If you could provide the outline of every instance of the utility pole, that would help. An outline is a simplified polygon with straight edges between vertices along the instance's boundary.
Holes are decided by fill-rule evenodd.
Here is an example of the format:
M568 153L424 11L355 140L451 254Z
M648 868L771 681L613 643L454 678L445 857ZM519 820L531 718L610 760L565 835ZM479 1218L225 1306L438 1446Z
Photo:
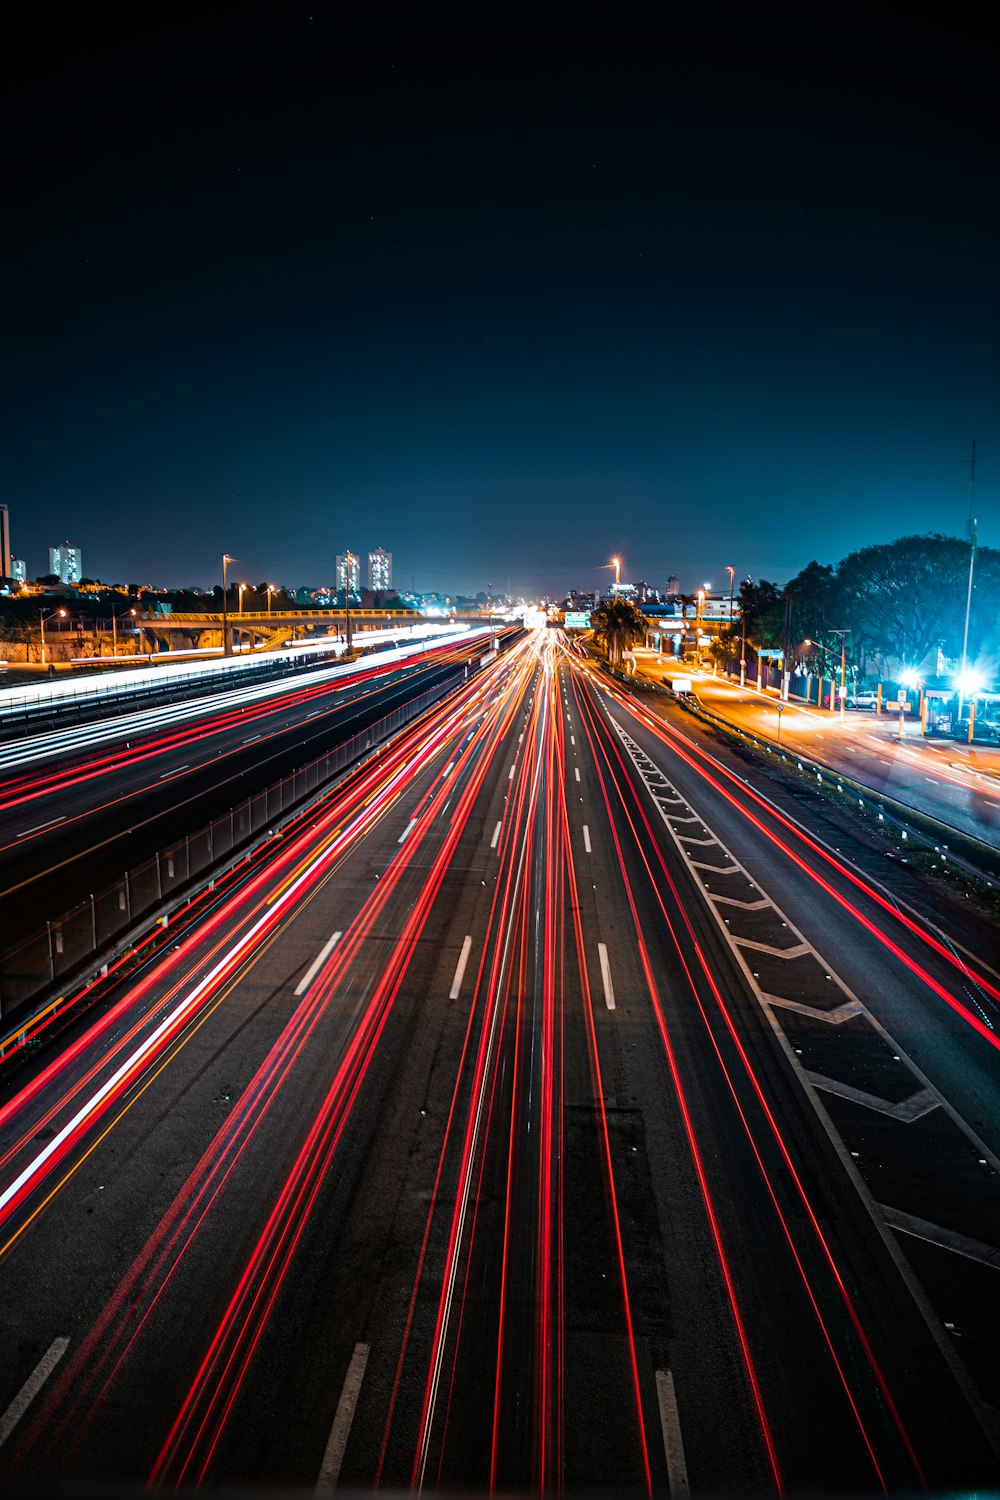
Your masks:
M961 662L958 682L959 688L959 702L958 717L961 718L966 685L968 642L975 557L977 545L977 523L974 510L974 494L976 455L976 443L973 437L969 465L969 514L967 523L969 546L969 567Z

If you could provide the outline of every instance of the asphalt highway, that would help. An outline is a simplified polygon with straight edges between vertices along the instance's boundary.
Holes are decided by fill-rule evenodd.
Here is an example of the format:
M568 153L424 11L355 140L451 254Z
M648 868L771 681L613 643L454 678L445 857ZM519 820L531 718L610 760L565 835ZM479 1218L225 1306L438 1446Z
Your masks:
M87 893L100 890L128 866L140 863L180 835L194 832L223 812L452 675L456 667L482 654L482 642L461 642L430 649L409 660L316 674L317 680L279 682L139 714L126 721L59 731L5 748L0 757L0 929L18 933L62 913Z
M704 707L751 733L782 742L886 796L1000 849L1000 749L994 746L921 735L911 713L899 734L899 715L848 710L844 715L793 701L783 705L779 721L777 694L774 690L759 692L751 682L741 689L737 683L703 673L639 647L635 652L641 671L657 680L670 681L675 675L691 676L694 695Z
M8 1050L0 1066L0 1475L13 1480L333 1488L583 1489L694 1492L956 1488L997 1483L1000 1461L985 1432L979 1376L939 1308L934 1255L958 1259L981 1293L980 1320L995 1319L997 1295L966 1252L998 1232L995 1185L998 978L959 928L928 923L674 724L653 715L540 630L353 773L269 853L205 893L163 949L146 957L50 1049Z

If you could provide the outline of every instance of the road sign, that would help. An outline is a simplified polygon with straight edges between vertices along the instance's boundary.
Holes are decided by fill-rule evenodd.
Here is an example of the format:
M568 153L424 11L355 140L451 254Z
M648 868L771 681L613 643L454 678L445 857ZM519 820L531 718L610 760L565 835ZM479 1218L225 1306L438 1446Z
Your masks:
M581 611L567 611L565 617L565 628L568 630L585 630L590 628L591 621L589 612Z
M910 705L906 699L900 700L891 700L887 702L885 706L888 711L904 713L910 711Z
M777 648L762 648L757 651L757 657L774 659L775 658L782 658L784 654L782 649Z

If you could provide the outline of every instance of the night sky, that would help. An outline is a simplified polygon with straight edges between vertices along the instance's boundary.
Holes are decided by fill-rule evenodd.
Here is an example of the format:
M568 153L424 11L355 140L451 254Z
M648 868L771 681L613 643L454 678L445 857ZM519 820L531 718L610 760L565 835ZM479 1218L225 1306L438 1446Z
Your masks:
M238 556L233 576L296 585L331 581L336 551L390 548L398 588L562 592L608 580L595 566L620 552L624 579L722 586L725 566L782 582L807 563L912 531L965 532L968 447L978 439L980 539L1000 546L998 65L973 9L834 5L665 8L658 23L517 20L443 21L416 4L403 21L317 0L310 4L135 8L125 13L8 5L3 256L4 329L0 498L10 505L14 550L34 576L48 570L46 546L66 538L82 546L88 576L169 584L215 583L220 552Z

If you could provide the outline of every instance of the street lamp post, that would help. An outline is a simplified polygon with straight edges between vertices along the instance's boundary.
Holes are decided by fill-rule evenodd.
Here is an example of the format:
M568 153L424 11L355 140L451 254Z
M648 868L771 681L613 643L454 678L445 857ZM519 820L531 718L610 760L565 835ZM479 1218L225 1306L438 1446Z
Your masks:
M705 598L705 593L704 589L699 589L696 596L697 600L695 627L695 655L696 665L699 669L701 665L701 642L703 609Z
M841 629L831 628L830 633L839 635L841 639L840 709L840 719L843 724L846 718L846 635L851 633L850 629Z
M232 656L232 646L229 634L228 619L228 581L227 572L228 564L234 560L228 553L222 553L223 588L223 653L224 657Z
M41 662L42 666L46 666L46 655L45 624L46 619L56 616L60 618L65 618L67 613L65 608L54 609L46 613L41 607L39 611L40 620Z
M242 617L243 609L242 601L244 593L248 587L247 582L243 582L238 585L238 616ZM245 633L241 631L241 652L245 643Z
M735 568L731 565L727 565L725 571L729 572L730 578L729 603L729 615L728 620L730 635L730 640L733 623L733 612L734 590ZM727 655L727 671L729 657Z
M272 607L272 598L276 590L274 586L269 584L266 589L267 605L267 612L270 616Z
M113 609L112 614L113 655L117 659L117 616ZM137 611L133 608L128 611L123 613L121 617L125 618L126 613L134 619Z
M615 557L611 560L615 570L614 593L614 597L617 602L619 593L620 573L621 565L619 557Z
M345 580L345 606L346 628L346 650L349 655L352 650L352 629L349 600L353 558L353 554L348 551L346 555Z

